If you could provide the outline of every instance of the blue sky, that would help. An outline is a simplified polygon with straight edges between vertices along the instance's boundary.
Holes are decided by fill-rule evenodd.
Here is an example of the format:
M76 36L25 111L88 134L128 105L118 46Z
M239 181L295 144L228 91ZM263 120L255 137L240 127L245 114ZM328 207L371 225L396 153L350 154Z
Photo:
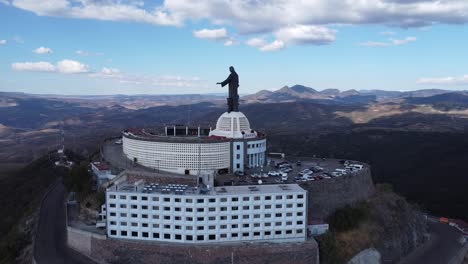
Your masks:
M468 25L468 3L462 0L426 1L375 0L350 2L324 0L304 1L279 1L204 0L196 1L168 0L164 1L64 0L37 1L33 0L0 0L0 91L13 91L46 94L151 94L218 93L226 90L214 84L228 76L228 66L234 65L240 76L240 90L242 94L252 93L263 89L274 90L286 85L302 84L317 89L337 88L341 90L360 89L410 90L429 88L441 88L459 90L468 89Z

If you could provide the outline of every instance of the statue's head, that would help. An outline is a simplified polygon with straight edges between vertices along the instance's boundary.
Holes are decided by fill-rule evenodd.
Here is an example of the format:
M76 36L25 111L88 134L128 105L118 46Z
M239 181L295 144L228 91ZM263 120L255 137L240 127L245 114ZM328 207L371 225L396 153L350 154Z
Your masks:
M234 67L232 66L229 67L230 72L235 72Z

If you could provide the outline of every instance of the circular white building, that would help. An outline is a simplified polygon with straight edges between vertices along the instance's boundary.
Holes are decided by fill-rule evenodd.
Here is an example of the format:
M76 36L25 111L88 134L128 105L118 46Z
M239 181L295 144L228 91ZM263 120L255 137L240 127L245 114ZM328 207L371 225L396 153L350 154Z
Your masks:
M247 168L259 167L265 165L266 138L263 134L253 130L246 116L240 112L226 112L219 117L215 129L183 126L166 126L164 131L159 131L147 129L130 129L123 132L123 151L127 158L136 163L157 170L189 175L211 175L228 172L243 171Z

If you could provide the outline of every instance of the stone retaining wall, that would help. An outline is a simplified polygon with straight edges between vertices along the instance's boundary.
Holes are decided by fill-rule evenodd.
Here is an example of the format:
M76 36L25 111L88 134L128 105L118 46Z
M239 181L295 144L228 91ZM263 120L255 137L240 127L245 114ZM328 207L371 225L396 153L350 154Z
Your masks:
M325 180L302 183L299 185L308 191L308 219L324 219L331 214L337 209L346 205L351 205L357 202L368 199L370 197L375 193L375 188L372 180L370 167L366 166L362 170L350 175Z

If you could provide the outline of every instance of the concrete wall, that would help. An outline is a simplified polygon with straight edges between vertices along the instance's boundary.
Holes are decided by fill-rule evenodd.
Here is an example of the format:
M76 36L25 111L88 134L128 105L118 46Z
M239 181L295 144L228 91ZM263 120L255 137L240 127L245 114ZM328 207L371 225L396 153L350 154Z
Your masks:
M365 166L362 170L354 174L344 176L325 180L302 183L299 185L308 191L308 219L324 219L337 209L346 205L355 203L366 199L373 195L375 191L374 185L372 181L370 168Z
M171 243L150 242L146 242L112 239L107 239L103 236L80 230L68 226L68 246L81 253L89 257L98 263L152 263L156 264L163 263L214 263L236 263L255 264L272 263L318 264L319 260L318 245L314 239L300 243L232 243L224 245L183 245Z

